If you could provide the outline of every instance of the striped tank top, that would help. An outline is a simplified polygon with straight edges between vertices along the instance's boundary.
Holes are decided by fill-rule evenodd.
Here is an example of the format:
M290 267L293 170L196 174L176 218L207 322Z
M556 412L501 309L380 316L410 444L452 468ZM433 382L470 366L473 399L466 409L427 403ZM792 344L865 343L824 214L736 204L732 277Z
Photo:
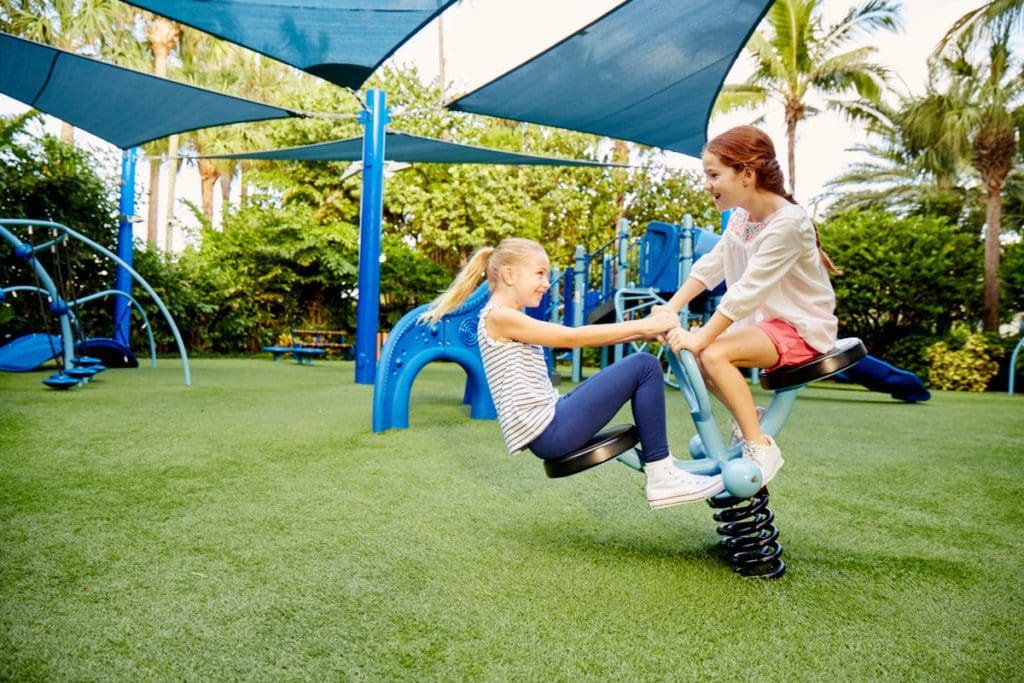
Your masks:
M477 338L490 391L497 411L499 425L510 453L523 449L543 432L553 419L559 394L550 382L543 347L514 341L499 342L490 338L486 330L485 319L494 306L489 302L481 311L477 328Z

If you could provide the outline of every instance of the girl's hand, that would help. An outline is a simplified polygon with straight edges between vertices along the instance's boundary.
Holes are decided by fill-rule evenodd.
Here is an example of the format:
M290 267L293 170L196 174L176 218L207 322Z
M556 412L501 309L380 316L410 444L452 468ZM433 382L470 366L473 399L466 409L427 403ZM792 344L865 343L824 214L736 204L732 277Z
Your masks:
M649 338L659 338L668 330L679 326L679 321L678 316L665 307L654 307L651 314L643 320L647 323L646 336Z
M682 349L686 349L694 353L698 353L704 347L699 336L691 332L680 327L668 331L667 340L674 353Z

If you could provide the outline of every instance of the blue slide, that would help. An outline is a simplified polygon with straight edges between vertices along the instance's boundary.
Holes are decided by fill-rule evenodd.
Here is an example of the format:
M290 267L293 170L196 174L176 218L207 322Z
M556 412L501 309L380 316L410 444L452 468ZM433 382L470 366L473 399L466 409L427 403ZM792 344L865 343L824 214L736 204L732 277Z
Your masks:
M49 360L61 355L63 350L60 336L40 333L33 333L15 339L0 348L0 371L17 372L22 372L34 370Z
M915 402L926 401L930 399L930 393L917 375L909 371L897 368L875 357L868 355L852 367L835 376L837 380L859 383L871 390L890 394L893 398L909 402Z

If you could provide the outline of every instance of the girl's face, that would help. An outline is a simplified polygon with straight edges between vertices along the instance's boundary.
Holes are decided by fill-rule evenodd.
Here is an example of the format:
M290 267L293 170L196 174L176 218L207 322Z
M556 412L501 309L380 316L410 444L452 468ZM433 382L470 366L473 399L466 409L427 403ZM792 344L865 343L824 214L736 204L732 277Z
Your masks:
M739 171L722 163L720 159L714 153L704 152L702 159L705 177L704 189L714 198L716 208L721 212L741 205L745 197L749 195L753 186L752 174L749 170Z
M542 298L550 286L548 278L550 267L549 259L544 251L536 250L530 252L523 260L513 266L507 266L503 275L506 284L512 288L515 301L518 307L535 307L539 305Z

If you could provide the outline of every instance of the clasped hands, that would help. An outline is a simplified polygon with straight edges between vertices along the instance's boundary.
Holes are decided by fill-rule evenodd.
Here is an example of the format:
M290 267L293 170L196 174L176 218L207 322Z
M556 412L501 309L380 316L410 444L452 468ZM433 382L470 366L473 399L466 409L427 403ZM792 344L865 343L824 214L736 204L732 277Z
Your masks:
M682 327L677 314L666 306L656 305L651 308L649 317L658 320L659 327L666 315L671 319L663 333L658 335L657 340L662 343L668 343L673 351L677 352L682 349L687 349L696 354L706 346L701 336Z

